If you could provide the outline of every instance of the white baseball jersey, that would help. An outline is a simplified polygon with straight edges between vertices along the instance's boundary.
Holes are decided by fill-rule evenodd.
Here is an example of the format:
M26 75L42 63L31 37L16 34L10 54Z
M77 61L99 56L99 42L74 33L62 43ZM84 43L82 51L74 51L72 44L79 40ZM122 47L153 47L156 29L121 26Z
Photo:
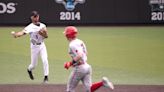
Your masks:
M39 26L38 26L32 23L30 24L26 27L24 28L24 32L27 33L31 34L30 35L30 38L31 42L35 44L35 43L39 43L43 42L44 39L45 38L37 33L43 28L46 28L46 25L42 23L41 22Z
M76 57L78 52L82 53L82 56L81 61L85 63L86 63L87 59L87 50L85 45L83 41L79 39L74 39L76 40L71 41L69 45L69 54L70 54L72 58Z

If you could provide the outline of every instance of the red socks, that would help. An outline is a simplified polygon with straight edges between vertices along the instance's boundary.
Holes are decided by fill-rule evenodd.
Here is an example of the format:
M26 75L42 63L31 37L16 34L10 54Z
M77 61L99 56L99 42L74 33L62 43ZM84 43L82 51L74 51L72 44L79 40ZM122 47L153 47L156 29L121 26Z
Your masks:
M91 92L93 92L102 86L103 86L103 82L96 82L98 83L93 83L91 87Z

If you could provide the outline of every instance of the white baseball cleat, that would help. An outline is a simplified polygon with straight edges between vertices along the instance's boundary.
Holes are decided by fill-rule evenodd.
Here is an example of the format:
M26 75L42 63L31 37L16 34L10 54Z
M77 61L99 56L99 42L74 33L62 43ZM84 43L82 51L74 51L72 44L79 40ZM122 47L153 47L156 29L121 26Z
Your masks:
M103 77L102 80L104 87L111 88L109 89L114 90L114 86L113 83L109 81L107 77Z

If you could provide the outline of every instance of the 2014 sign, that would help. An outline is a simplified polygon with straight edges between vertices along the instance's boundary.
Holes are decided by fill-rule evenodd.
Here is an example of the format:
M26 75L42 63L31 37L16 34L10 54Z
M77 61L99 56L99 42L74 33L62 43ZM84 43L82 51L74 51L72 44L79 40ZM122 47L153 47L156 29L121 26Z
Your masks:
M154 21L160 21L164 20L164 12L152 12L151 15L151 20Z
M81 17L80 12L60 12L60 20L81 20Z

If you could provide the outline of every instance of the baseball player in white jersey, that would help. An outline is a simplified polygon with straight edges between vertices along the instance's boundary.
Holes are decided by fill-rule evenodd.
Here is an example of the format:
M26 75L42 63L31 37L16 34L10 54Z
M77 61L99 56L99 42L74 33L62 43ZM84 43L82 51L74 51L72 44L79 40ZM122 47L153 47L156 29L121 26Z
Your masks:
M99 88L103 86L107 87L113 90L114 88L113 84L107 79L109 78L104 77L103 76L102 81L95 83L92 84L91 79L91 75L92 71L91 67L87 62L87 51L86 46L83 41L77 38L77 34L78 32L76 27L72 26L69 26L65 28L64 34L67 39L69 42L69 53L72 59L72 61L66 62L64 65L65 68L68 69L71 67L73 67L73 69L70 75L69 80L67 86L67 92L75 92L75 89L79 82L79 81L83 81L82 82L85 87L86 92L94 92Z
M30 35L31 47L31 63L28 68L27 71L31 80L34 80L34 77L32 71L37 65L38 60L38 56L40 55L43 63L44 74L44 78L43 82L48 82L49 68L48 59L46 47L44 43L44 39L49 37L47 32L46 25L40 22L39 21L39 15L37 11L32 11L31 18L32 23L31 23L22 30L23 31L17 32L11 32L11 33L15 38L20 37L24 35L28 34Z

